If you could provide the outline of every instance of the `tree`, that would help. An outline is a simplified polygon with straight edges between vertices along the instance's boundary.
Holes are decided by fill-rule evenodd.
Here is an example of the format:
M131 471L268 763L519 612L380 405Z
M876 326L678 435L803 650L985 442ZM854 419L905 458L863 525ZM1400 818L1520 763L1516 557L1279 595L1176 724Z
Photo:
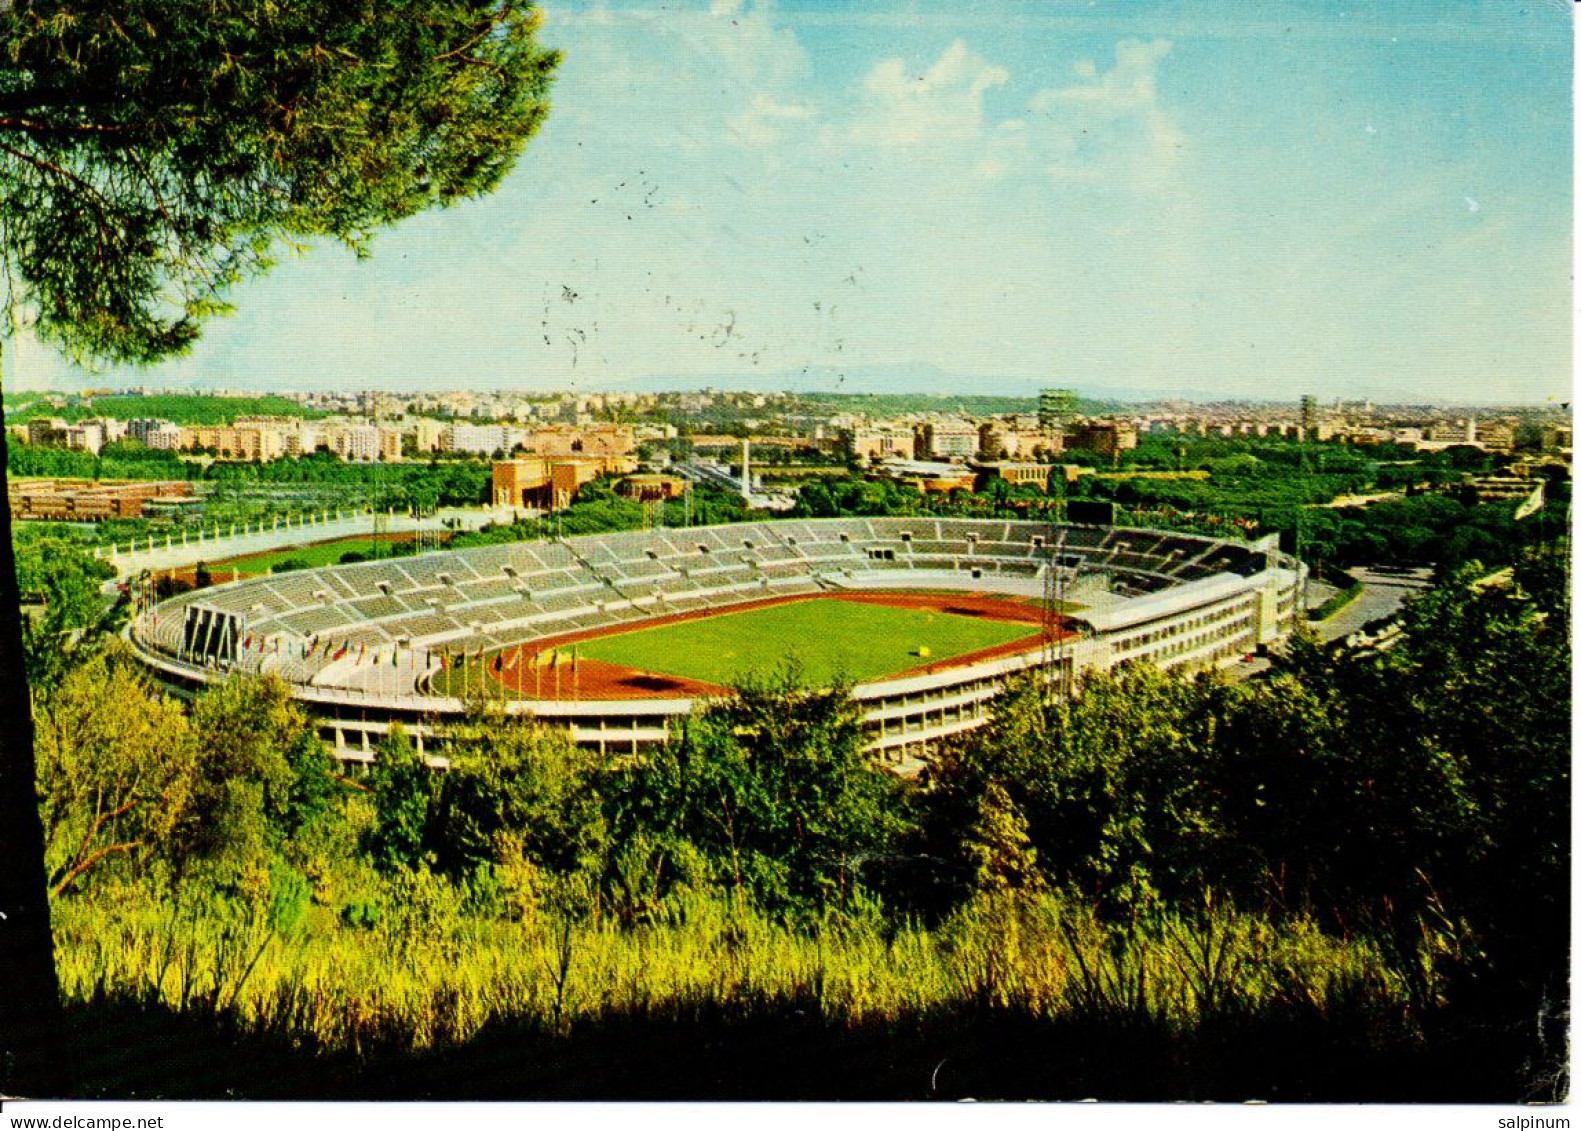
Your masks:
M767 909L814 908L838 903L876 879L870 864L888 860L902 824L897 780L874 763L863 747L859 716L850 697L841 689L811 690L801 687L796 672L786 671L773 678L745 682L732 697L713 704L688 721L680 736L640 764L611 775L607 788L619 844L638 834L675 846L688 843L710 858L723 884Z
M146 362L190 348L206 319L227 310L233 286L268 269L279 246L330 238L364 254L373 231L394 221L494 189L542 121L558 55L537 45L538 14L523 0L390 0L384 2L221 0L15 0L0 6L0 258L5 271L7 316L75 359ZM58 1009L34 779L34 758L8 506L0 512L0 716L13 721L0 742L0 966L10 983L0 1018L0 1056L25 1058L16 1078L36 1091L52 1080L38 1030Z
M559 872L586 870L600 862L605 846L605 829L594 779L598 756L575 745L567 734L535 726L500 721L488 727L454 760L440 787L435 825L440 864L461 875L482 864L497 863L502 838L508 837L535 866Z
M192 710L192 725L200 739L199 776L190 813L177 835L179 864L200 864L216 870L229 882L266 875L272 857L281 853L291 837L326 804L328 759L307 719L282 681L272 676L234 677L199 696Z
M35 691L55 686L69 667L99 646L120 623L124 605L108 603L99 590L102 582L114 576L114 570L107 564L63 542L51 541L19 551L17 560L18 584L23 593L42 602L42 612L23 623L28 677Z
M1222 796L1213 775L1214 710L1220 688L1210 679L1189 680L1145 665L1129 665L1110 672L1088 672L1076 697L1050 705L1036 682L1024 682L996 701L994 720L937 761L929 776L936 799L928 818L930 850L980 884L985 867L1009 868L1009 861L995 864L1024 830L1038 866L1056 885L1074 886L1096 900L1104 913L1127 918L1168 898L1195 891L1223 870L1217 866L1229 851L1221 813Z
M72 669L52 693L36 703L40 790L50 888L57 895L74 887L85 873L122 861L141 863L166 845L185 815L196 785L196 744L183 712L175 703L155 697L132 657L122 645Z
M979 802L976 821L964 839L963 850L972 867L972 883L976 890L992 893L1036 887L1041 878L1036 865L1036 850L1032 848L1026 821L1004 787L998 781L990 780Z
M431 772L402 728L394 725L379 746L368 779L376 815L375 825L367 832L365 847L380 867L387 869L410 867L422 862L428 837L431 796Z

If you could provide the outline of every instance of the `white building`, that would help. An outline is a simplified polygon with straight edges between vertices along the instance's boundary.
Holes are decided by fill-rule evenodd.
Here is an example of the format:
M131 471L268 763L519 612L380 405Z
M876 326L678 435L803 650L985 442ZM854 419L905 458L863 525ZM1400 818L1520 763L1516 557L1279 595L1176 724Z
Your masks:
M379 428L370 425L352 425L340 431L336 436L340 443L337 453L342 459L350 461L372 462L379 460L381 449L381 437Z
M442 441L442 450L453 452L463 452L487 456L502 452L508 455L517 447L525 444L526 434L523 429L501 425L487 425L454 424L446 427Z

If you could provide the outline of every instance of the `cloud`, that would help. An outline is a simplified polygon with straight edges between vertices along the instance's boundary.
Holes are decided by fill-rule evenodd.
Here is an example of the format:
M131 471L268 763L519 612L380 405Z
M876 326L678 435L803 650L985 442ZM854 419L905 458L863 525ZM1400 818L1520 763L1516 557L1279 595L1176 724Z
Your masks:
M556 12L549 21L548 37L568 48L556 88L549 129L567 129L591 144L595 139L605 152L664 151L700 156L742 133L761 142L765 126L776 116L764 108L795 106L807 76L807 58L793 29L781 24L769 3L723 0L710 6L693 4L662 10L599 6L585 11Z
M810 106L803 103L779 103L767 95L758 94L747 109L729 120L727 128L731 136L747 146L768 146L780 140L788 126L811 121L816 113Z
M995 120L988 110L987 92L1010 86L1011 74L956 39L934 61L920 68L897 56L874 64L858 86L856 103L840 127L838 114L825 114L834 147L892 153L891 160L909 161L951 175L1007 183L1034 175L1076 185L1100 183L1126 191L1151 192L1167 186L1174 161L1185 151L1186 138L1159 98L1158 69L1173 47L1169 39L1123 40L1116 44L1113 66L1103 70L1091 59L1076 60L1071 68L1076 80L1069 85L1038 90L1024 105L1024 113Z
M1069 86L1041 90L1030 99L1031 136L1047 173L1058 181L1110 181L1143 190L1160 188L1167 179L1171 165L1184 151L1188 140L1158 97L1158 68L1173 47L1169 40L1157 39L1147 42L1127 39L1116 44L1114 66L1102 72L1092 60L1077 60L1072 69L1079 81Z
M1040 92L1033 100L1033 111L1051 112L1056 107L1069 105L1090 109L1110 117L1147 111L1157 106L1157 65L1170 52L1172 45L1168 40L1160 39L1147 43L1135 40L1123 40L1116 46L1116 66L1100 75L1091 60L1079 60L1074 69L1083 82L1070 87Z
M846 133L850 141L896 149L942 142L957 144L980 137L984 131L984 92L1007 82L1010 74L1002 67L992 65L956 39L933 64L919 75L900 58L883 59L869 72L862 84L862 101Z

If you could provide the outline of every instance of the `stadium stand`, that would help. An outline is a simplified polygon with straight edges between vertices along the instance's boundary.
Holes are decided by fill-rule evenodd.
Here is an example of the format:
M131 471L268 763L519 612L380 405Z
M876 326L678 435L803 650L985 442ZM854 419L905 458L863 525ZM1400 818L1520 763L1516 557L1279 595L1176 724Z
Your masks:
M496 650L579 631L778 596L849 588L945 588L1040 596L1057 570L1062 584L1098 596L1100 606L1080 614L1082 665L1093 666L1146 658L1168 665L1225 663L1288 632L1305 569L1268 542L1244 543L1160 530L914 517L798 520L596 535L560 541L526 542L268 575L180 595L140 611L128 632L139 653L161 678L183 687L209 682L231 670L275 672L333 725L337 745L349 728L361 727L361 742L394 719L420 720L455 708L454 701L430 695L427 677L445 650ZM986 718L986 707L940 715L906 705L906 726L889 731L893 705L871 717L877 750L912 750ZM985 706L1004 676L967 671L933 677L938 685ZM590 732L585 703L565 717L577 734L625 732L652 734L612 708ZM374 659L404 650L410 662L375 665ZM199 622L229 630L195 635L183 626ZM916 693L925 704L934 688Z

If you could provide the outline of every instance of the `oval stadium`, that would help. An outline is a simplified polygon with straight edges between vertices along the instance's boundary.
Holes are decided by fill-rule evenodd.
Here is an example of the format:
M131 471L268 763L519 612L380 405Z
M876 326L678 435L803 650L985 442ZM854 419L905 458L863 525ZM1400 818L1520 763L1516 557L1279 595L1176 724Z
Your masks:
M1082 672L1145 659L1163 668L1202 669L1231 664L1287 635L1295 621L1306 568L1278 550L1275 536L1249 542L1146 529L998 520L887 517L771 521L521 542L260 576L139 605L128 633L137 653L165 686L188 692L237 672L274 673L288 684L340 759L365 762L391 725L399 722L421 744L483 703L568 730L577 742L606 752L635 751L664 739L695 704L792 663L805 682L847 684L862 713L871 751L893 764L915 766L935 742L987 721L994 696L1015 673L1038 668L1065 687Z

